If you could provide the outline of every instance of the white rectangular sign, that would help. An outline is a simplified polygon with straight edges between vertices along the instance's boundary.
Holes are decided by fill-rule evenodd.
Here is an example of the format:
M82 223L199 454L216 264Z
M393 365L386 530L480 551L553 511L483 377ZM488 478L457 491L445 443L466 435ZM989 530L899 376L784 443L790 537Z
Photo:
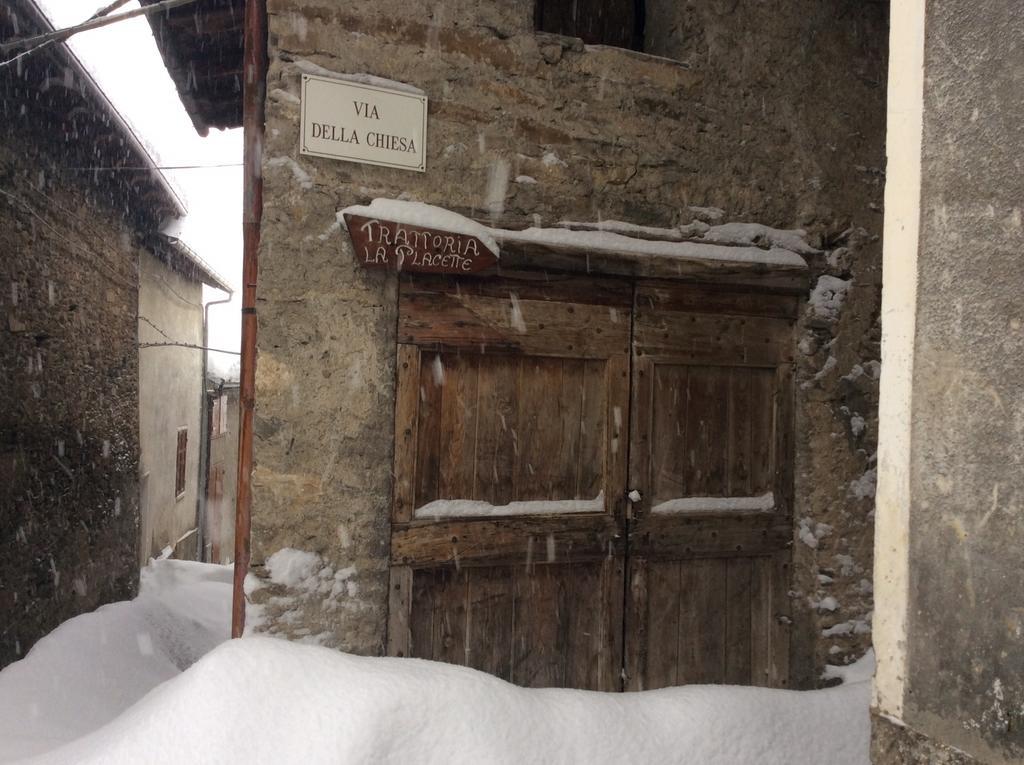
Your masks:
M426 160L425 149L427 113L427 96L393 89L321 76L302 74L300 154L310 155L423 172Z

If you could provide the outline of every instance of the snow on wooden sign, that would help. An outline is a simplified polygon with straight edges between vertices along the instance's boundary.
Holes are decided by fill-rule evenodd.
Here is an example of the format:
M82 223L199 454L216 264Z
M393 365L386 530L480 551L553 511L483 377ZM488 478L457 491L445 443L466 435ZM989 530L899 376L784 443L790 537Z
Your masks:
M367 213L376 212L371 207L344 209L341 214L351 237L357 260L363 267L372 269L451 274L479 273L493 268L498 262L497 247L488 236L480 237L471 232L440 228L365 214L357 214L354 209ZM424 218L422 222L430 222L430 218Z

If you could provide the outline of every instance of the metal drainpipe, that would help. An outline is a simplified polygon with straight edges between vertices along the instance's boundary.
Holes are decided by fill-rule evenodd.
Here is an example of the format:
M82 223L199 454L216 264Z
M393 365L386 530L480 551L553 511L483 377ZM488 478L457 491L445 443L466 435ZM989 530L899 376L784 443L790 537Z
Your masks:
M258 254L262 205L262 177L261 173L267 62L267 20L265 0L245 0L243 72L243 114L244 150L242 329L241 347L239 448L235 527L235 551L232 611L232 638L241 637L245 624L245 606L244 581L249 569L252 494L251 479L253 464L253 427L257 325L255 300L258 271Z
M210 451L210 429L208 405L206 390L208 370L209 338L209 310L210 306L228 303L233 298L230 290L226 298L205 303L203 310L203 340L201 390L200 451L196 514L197 534L197 552L199 561L207 561L206 549L206 522Z

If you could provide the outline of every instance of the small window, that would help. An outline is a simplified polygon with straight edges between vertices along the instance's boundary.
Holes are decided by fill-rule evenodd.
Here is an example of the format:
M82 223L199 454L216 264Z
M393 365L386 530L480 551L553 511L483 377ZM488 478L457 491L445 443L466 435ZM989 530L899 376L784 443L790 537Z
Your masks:
M220 397L220 416L219 433L223 434L228 432L228 403L226 394L222 394Z
M223 434L227 432L227 397L225 393L214 397L210 419L210 434L215 437Z
M581 38L586 44L599 44L639 50L643 50L645 9L643 0L535 0L535 28L540 31Z
M183 427L178 429L177 436L176 461L175 482L175 497L179 498L184 495L186 484L186 469L188 429Z

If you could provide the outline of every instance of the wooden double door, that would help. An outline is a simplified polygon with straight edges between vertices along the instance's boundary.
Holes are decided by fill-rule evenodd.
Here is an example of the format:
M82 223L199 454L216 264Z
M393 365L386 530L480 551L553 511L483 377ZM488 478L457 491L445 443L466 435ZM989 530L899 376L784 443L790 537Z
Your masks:
M463 280L402 277L400 303L388 653L469 665L522 685L637 690L689 683L728 683L785 686L788 678L788 571L792 530L792 352L796 297L672 283L523 274L514 278Z

